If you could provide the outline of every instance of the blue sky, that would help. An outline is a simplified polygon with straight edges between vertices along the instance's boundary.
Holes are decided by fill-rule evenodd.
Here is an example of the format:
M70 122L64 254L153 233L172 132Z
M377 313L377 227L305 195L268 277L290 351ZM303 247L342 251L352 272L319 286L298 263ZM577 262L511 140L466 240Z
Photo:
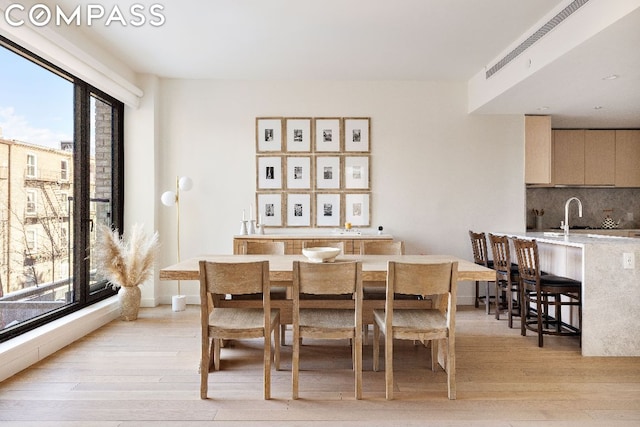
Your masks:
M54 148L60 148L60 141L71 141L73 137L73 85L68 81L0 46L0 128L2 128L2 137Z

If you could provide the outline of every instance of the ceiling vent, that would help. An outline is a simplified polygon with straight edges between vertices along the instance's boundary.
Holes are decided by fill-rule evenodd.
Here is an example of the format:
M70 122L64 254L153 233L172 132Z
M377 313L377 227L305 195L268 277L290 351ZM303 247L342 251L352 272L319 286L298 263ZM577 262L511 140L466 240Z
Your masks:
M551 19L505 56L486 71L485 79L487 79L509 63L562 22L575 12L590 0L575 0Z

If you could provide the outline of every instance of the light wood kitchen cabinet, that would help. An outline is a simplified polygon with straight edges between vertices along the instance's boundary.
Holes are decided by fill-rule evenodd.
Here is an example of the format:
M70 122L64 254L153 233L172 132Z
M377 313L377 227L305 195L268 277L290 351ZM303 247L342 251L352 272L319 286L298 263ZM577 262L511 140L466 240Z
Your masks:
M585 133L585 185L615 185L616 153L616 135L614 130L587 130Z
M525 184L551 184L552 160L552 143L551 120L551 116L525 116Z
M553 133L553 183L557 185L614 185L615 181L616 133L612 130L561 130L555 129Z
M615 130L616 145L615 166L616 167L615 176L615 185L621 187L640 187L640 130Z
M553 130L553 183L563 185L583 185L585 182L584 170L585 166L585 157L584 130Z

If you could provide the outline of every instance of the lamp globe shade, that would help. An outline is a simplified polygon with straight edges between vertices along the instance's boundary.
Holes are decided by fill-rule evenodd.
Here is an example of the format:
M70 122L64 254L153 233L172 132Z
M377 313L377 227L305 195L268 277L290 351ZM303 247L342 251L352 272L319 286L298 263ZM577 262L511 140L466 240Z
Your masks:
M165 191L161 196L161 201L163 205L168 206L172 206L175 204L176 200L176 194L172 191Z
M179 179L179 186L180 190L185 191L189 191L193 186L193 182L191 178L184 176Z

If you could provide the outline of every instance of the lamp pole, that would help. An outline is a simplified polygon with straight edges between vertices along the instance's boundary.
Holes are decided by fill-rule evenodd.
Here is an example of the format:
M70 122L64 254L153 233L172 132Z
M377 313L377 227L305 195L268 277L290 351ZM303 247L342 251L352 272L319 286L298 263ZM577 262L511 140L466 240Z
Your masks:
M180 191L189 191L192 187L193 184L191 179L185 176L181 177L177 175L176 180L176 187L175 192L171 191L167 191L162 194L161 199L162 203L166 206L176 205L177 222L176 226L177 246L177 261L181 262L180 241ZM172 297L172 307L173 311L183 311L186 307L186 296L181 294L181 281L178 279L178 295Z

